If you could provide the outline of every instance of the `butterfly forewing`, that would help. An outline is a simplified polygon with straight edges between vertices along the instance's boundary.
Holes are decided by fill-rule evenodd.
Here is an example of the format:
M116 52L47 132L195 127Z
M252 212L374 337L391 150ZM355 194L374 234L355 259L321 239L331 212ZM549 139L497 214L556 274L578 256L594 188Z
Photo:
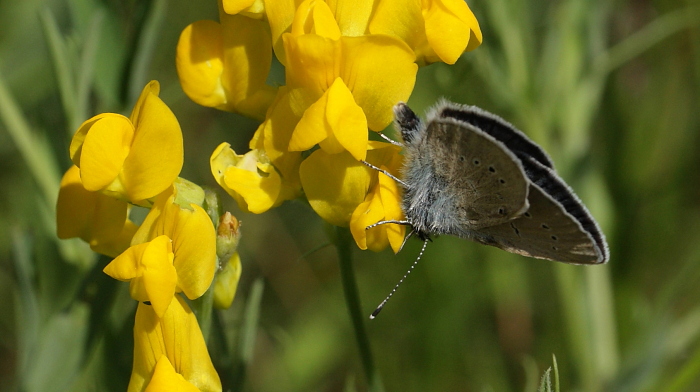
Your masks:
M445 179L445 188L441 194L451 199L452 211L448 212L454 215L460 226L455 232L446 233L464 237L467 231L500 224L516 218L528 209L527 195L529 183L519 159L496 139L471 125L450 119L437 119L429 123L427 131L426 148L433 152L431 164L437 177ZM447 155L452 159L444 159Z

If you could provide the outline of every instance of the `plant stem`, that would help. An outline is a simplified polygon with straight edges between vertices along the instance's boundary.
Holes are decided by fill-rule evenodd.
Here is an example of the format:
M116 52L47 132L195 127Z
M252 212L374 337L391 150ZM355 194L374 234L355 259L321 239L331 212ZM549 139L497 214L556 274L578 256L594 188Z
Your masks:
M384 390L375 371L374 364L368 337L365 329L361 311L361 307L352 260L352 238L350 232L347 228L336 227L335 237L335 243L339 259L340 271L346 303L352 323L359 350L360 357L369 386L369 390L374 391L379 391Z

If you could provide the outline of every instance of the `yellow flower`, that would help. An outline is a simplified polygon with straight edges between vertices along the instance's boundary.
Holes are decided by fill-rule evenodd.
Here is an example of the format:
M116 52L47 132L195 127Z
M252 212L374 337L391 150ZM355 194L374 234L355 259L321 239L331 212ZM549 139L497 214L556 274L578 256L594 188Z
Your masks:
M64 174L60 187L57 204L57 233L59 238L64 239L78 237L90 244L91 248L96 252L114 257L127 249L136 230L137 226L128 219L129 206L126 202L109 197L98 192L90 192L84 188L80 178L80 170L77 166L73 166Z
M161 392L165 391L172 392L197 392L201 391L197 387L185 380L183 376L177 373L168 359L166 355L162 355L156 364L152 377L145 390L145 392Z
M218 392L222 390L221 383L209 356L205 342L195 316L185 302L179 295L174 295L164 315L160 317L155 313L153 307L140 302L136 314L134 329L134 358L132 372L128 392L142 392L155 377L154 372L158 372L156 366L164 355L168 359L175 371L201 391L214 391ZM156 378L154 382L160 382Z
M144 89L129 118L113 113L100 114L84 122L73 137L70 148L70 154L74 164L80 168L80 176L84 187L89 191L100 191L108 195L136 204L148 206L147 200L159 194L169 187L177 177L183 165L183 142L180 127L173 113L158 96L159 86L158 81L152 81Z
M242 271L241 261L238 252L235 252L222 269L217 275L214 285L214 307L218 309L225 309L231 306L235 295Z
M350 230L359 248L380 251L390 244L395 254L399 251L405 236L405 225L385 224L366 230L367 226L383 220L403 220L404 216L401 207L401 193L396 182L384 174L374 171L373 175L377 176L373 186L363 202L353 211L350 223ZM368 158L369 162L396 176L398 175L398 170L401 166L402 156L398 154L399 148L390 144L378 142L371 142L373 150L369 151Z
M149 242L133 246L112 261L104 268L104 272L113 278L124 281L130 281L130 291L132 298L140 302L150 302L156 314L162 318L175 293L178 280L178 275L173 263L174 254L170 238L165 235L161 235Z
M220 23L206 20L196 22L186 27L181 34L177 45L176 65L182 88L191 100L201 105L238 113L257 119L263 119L267 109L273 101L277 89L265 84L270 68L272 57L270 30L265 21L253 19L243 15L231 15L225 12L224 8L241 9L235 3L249 3L227 1L220 5ZM249 6L254 7L259 1L253 1Z
M116 279L131 282L131 296L138 301L150 301L158 314L162 314L174 293L183 292L190 300L200 297L210 286L217 268L216 251L216 236L214 227L207 213L199 206L192 203L183 207L176 202L178 195L175 191L161 194L133 238L131 247L105 267L104 272Z
M392 106L400 101L406 101L413 89L417 70L414 53L405 43L393 37L378 35L351 37L341 37L336 40L313 34L300 35L284 34L284 40L287 58L286 77L288 87L293 97L291 105L296 113L301 113L322 97L327 90L340 78L352 95L355 102L365 114L368 127L375 131L382 131L392 120Z
M339 77L334 82L321 98L310 106L305 112L295 129L289 144L289 151L302 151L310 149L317 144L327 153L332 154L348 151L356 160L365 160L368 140L367 121L363 111L355 102L352 94Z
M261 213L281 203L280 193L282 187L280 175L267 158L263 150L252 150L244 155L237 155L228 143L222 143L212 154L210 161L212 173L221 187L235 199L242 210L248 212Z
M482 34L477 20L464 0L383 0L378 4L369 26L369 31L374 34L386 34L400 38L410 46L416 53L417 61L421 64L427 64L438 61L442 61L448 64L454 64L463 52L473 50L482 43Z

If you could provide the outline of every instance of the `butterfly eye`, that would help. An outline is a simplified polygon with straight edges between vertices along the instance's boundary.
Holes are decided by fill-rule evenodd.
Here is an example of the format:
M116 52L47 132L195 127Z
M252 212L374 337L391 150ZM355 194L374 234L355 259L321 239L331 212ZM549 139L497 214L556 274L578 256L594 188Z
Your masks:
M530 218L531 218L531 214L529 212L525 212L524 215L525 217Z

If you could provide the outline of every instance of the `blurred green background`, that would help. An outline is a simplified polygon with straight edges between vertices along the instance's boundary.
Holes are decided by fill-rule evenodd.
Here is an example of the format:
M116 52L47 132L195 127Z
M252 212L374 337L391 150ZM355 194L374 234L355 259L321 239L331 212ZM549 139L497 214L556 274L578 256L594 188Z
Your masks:
M552 155L558 170L585 202L607 235L612 254L608 266L581 267L525 258L454 238L440 237L429 245L422 261L377 319L365 322L376 368L386 391L534 391L556 355L561 391L700 391L700 121L700 1L644 0L591 1L503 0L469 0L484 33L484 44L452 66L437 64L422 68L409 105L421 113L441 96L494 111L526 132ZM161 81L161 96L180 120L185 139L184 178L216 188L208 166L209 155L220 142L228 141L236 151L244 151L257 125L252 119L197 106L180 89L174 65L175 48L181 29L198 19L218 19L215 1L0 0L0 391L125 390L131 369L134 300L129 299L127 285L115 281L100 272L109 259L95 256L81 242L55 239L55 200L61 174L69 167L68 144L79 123L99 112L129 112L138 93L149 79ZM210 352L227 391L359 391L368 390L343 294L336 251L331 246L306 254L328 242L327 229L305 202L289 202L263 215L243 214L227 196L224 205L244 222L241 250L244 271L233 307L216 314L209 338ZM354 266L364 315L369 315L413 262L420 249L420 241L410 241L400 254L354 251ZM276 63L269 80L283 83L283 68Z

